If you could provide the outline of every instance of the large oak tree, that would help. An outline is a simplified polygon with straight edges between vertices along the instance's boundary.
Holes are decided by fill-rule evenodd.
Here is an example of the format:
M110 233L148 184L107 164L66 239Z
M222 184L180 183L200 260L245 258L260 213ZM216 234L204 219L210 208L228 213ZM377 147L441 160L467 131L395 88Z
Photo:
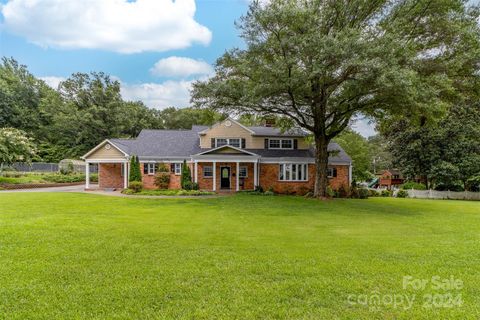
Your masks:
M262 115L281 115L312 134L316 149L316 165L315 196L325 198L327 182L328 143L343 131L357 114L380 116L386 113L417 113L433 115L442 110L456 98L456 78L463 78L472 71L470 67L478 56L478 41L477 10L467 7L466 1L450 0L272 0L264 2L253 1L248 12L237 24L246 47L230 49L216 61L216 73L210 80L194 83L191 99L195 106L208 107L235 113L256 113Z

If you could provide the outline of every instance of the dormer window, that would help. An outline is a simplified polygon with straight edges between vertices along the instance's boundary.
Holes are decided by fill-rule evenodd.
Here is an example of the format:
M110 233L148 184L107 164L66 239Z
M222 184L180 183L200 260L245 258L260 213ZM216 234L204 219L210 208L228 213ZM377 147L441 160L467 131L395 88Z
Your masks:
M241 139L239 138L216 138L215 142L215 147L218 147L227 145L239 148L241 147Z
M270 139L268 140L269 144L268 145L269 149L293 149L293 139Z

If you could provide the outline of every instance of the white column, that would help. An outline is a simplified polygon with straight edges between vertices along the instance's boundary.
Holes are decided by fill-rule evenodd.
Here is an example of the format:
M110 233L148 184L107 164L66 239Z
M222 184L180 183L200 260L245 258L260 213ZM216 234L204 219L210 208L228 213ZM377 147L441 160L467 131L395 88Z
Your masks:
M124 189L128 188L128 163L124 163Z
M213 191L216 191L216 163L217 162L213 161Z
M197 183L198 183L198 164L197 160L194 160L194 182Z
M85 188L88 189L90 188L90 174L89 170L90 166L89 167L90 163L88 162L86 162L85 171L86 180L85 181Z
M254 187L255 189L258 185L258 161L255 161L254 164Z
M349 167L349 186L351 186L352 182L352 164L350 164Z
M236 165L236 191L239 191L239 163L237 160Z

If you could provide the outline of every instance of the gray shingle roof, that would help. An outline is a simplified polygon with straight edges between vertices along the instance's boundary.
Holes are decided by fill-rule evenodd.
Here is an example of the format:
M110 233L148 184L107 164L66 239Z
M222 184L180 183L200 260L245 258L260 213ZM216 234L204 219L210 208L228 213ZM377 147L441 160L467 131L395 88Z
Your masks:
M256 136L278 136L299 137L303 137L308 136L308 133L300 129L296 128L288 130L284 132L283 132L278 128L273 127L257 126L251 126L253 127L248 127L248 129L252 130Z
M136 139L110 139L111 142L130 155L136 154L140 159L183 158L187 159L191 156L210 149L200 149L199 132L206 129L206 126L193 126L191 130L152 130L146 129L142 131ZM304 150L282 150L260 149L245 149L266 158L314 158L314 149ZM339 150L337 153L328 158L330 162L343 162L348 163L352 160L339 145L335 143L329 143L329 150ZM268 132L272 133L279 132L266 127L264 131L256 130L263 134Z

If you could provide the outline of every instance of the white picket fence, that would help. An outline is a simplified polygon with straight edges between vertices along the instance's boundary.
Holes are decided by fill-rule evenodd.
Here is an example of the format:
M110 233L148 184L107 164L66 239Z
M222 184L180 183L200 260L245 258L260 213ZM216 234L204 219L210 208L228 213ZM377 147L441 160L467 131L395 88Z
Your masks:
M409 198L437 199L441 199L464 200L480 200L480 192L476 192L464 191L460 192L448 191L422 190L415 190L411 189L406 191L408 191ZM397 191L395 191L393 196L396 196Z

